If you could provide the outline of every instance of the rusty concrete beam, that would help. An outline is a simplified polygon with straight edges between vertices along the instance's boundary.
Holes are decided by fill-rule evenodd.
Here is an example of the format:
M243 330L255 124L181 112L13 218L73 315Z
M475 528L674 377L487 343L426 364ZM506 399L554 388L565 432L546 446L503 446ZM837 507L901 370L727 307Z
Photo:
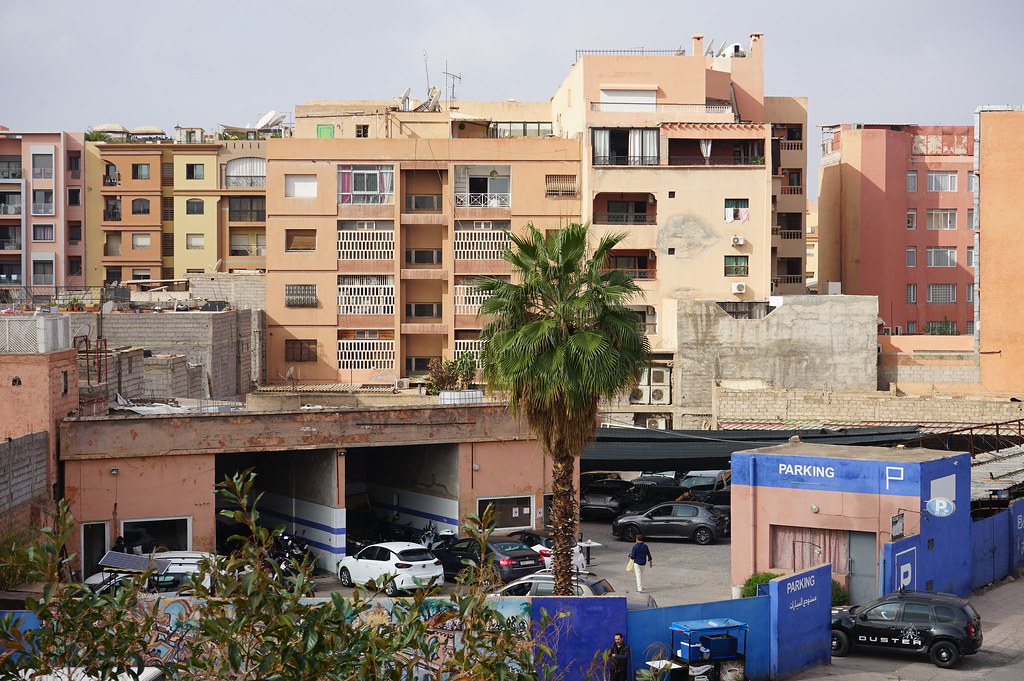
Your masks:
M404 408L343 408L312 411L248 412L87 417L63 420L60 425L60 456L61 460L294 450L422 444L522 440L534 438L527 427L510 416L504 404L469 405L421 405Z

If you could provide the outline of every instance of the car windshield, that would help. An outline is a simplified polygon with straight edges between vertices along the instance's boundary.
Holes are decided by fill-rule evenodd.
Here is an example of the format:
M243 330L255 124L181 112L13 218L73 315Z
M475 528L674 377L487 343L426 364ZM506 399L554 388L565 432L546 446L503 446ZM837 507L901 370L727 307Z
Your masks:
M405 561L416 562L432 561L436 559L431 552L423 548L416 548L412 549L408 549L398 552L399 558Z
M492 548L497 552L504 553L520 550L529 550L527 546L517 541L509 541L496 541L491 544Z
M614 589L607 580L601 579L590 584L593 595L597 596L606 594L614 591Z
M713 486L715 482L715 478L710 476L695 476L685 478L680 484L681 486L686 487L709 486Z

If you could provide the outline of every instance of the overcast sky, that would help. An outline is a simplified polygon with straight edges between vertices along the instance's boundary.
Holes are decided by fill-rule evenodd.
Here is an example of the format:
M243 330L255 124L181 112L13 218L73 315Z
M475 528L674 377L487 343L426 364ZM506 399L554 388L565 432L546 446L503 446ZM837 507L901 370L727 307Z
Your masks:
M691 34L701 32L716 45L737 42L748 45L750 32L764 33L766 95L809 97L811 140L817 139L816 125L840 122L971 124L974 109L981 104L1024 104L1024 0L865 0L834 2L827 0L703 0L590 0L586 2L518 0L511 2L296 0L288 2L205 0L0 0L4 73L0 95L0 124L15 130L83 130L96 124L155 125L168 131L176 125L252 124L264 111L292 112L296 104L310 100L389 99L410 86L414 97L423 97L428 83L444 87L443 70L463 76L456 88L457 99L547 101L567 72L577 49L691 49Z

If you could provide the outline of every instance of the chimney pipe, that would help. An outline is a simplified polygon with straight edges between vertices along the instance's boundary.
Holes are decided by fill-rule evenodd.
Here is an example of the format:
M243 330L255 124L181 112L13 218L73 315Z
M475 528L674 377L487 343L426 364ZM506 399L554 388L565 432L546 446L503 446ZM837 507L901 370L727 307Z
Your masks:
M700 33L692 35L692 54L695 56L703 56L703 40L704 36Z

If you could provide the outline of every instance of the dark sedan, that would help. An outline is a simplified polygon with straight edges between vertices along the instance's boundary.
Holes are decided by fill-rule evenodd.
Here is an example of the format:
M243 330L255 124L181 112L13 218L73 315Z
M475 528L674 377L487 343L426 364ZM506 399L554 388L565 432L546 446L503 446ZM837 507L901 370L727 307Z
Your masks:
M615 536L632 542L638 534L647 538L680 538L689 539L698 544L705 545L727 536L729 532L729 524L727 518L711 506L700 502L670 502L657 505L644 513L627 513L613 520L611 529Z
M493 568L502 582L508 582L536 571L544 567L541 555L513 537L500 535L490 535L487 544L488 557L493 556ZM442 548L432 550L435 556L441 561L446 579L452 581L467 568L468 564L481 565L480 544L475 538L458 539Z
M580 511L581 516L592 516L601 514L615 516L621 514L625 509L627 501L625 492L633 487L631 482L618 479L604 479L592 483L584 489L581 496Z

